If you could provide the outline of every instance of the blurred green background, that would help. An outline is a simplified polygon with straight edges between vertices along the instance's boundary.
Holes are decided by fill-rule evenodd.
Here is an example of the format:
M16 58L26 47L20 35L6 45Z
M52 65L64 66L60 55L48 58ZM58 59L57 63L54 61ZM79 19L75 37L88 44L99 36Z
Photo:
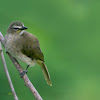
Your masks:
M45 57L45 62L48 68L51 78L53 86L51 87L47 85L42 73L41 68L37 65L33 67L28 69L28 75L31 81L34 85L44 100L100 100L100 1L91 0L16 0L18 1L12 0L0 0L0 30L3 34L5 36L8 25L13 21L22 21L26 27L28 27L27 31L32 33L36 36L37 36L40 42L40 45ZM25 85L23 81L20 77L19 74L16 69L7 55L4 50L4 53L9 72L14 86L19 99L20 100L35 100L33 96L29 90ZM9 84L4 71L3 65L1 61L1 56L0 59L0 100L14 100L13 95L10 95L11 91ZM24 70L27 65L21 62L19 63L24 67Z

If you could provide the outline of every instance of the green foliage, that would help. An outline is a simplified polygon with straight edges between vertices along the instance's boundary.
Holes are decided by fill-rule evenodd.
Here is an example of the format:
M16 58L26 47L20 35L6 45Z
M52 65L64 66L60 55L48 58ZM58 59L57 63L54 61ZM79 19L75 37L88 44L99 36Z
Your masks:
M47 85L44 78L41 70L39 66L37 65L34 67L28 69L28 75L31 81L34 85L44 100L99 100L100 98L100 44L100 13L99 12L100 6L99 7L100 1L78 0L22 0L16 0L18 1L10 0L6 1L2 0L0 2L0 31L5 35L9 24L13 21L17 21L15 20L21 21L29 28L27 31L32 33L37 36L38 40L39 38L41 48L44 54L45 60L45 62L48 68L50 73L53 86L51 87ZM5 53L6 64L7 62L9 72L11 77L17 94L19 98L19 100L33 100L33 96L26 86L25 88L25 86L23 81L20 77L16 69L6 54ZM3 66L0 57L0 100L14 100L12 95L11 94L10 86L9 85L6 76L4 72ZM24 69L27 65L21 62L20 62Z

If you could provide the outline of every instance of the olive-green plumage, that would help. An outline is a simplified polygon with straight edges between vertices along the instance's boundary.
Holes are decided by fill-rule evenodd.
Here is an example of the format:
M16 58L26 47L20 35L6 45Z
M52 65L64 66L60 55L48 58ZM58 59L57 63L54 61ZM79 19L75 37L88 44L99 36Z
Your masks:
M14 42L16 42L16 46L20 46L21 49L20 49L23 54L32 59L34 59L44 61L44 58L43 53L42 53L40 48L38 39L33 35L25 31L24 31L22 35L17 39L18 40Z
M5 48L7 52L11 54L11 55L17 59L18 59L32 66L37 63L38 64L40 65L43 72L45 78L47 82L51 87L52 85L52 84L50 80L50 76L47 68L45 64L44 63L44 57L42 52L40 48L39 42L37 38L37 37L30 33L24 30L28 28L24 27L23 23L22 23L18 21L15 22L11 23L7 31L7 33L5 37Z

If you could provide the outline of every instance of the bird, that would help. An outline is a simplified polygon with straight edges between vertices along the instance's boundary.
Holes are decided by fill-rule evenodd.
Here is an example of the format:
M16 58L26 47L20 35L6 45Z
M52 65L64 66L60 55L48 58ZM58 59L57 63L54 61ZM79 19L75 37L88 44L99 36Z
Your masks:
M48 85L52 86L52 82L51 82L49 73L47 68L44 62L44 56L40 48L39 40L38 40L36 36L26 31L27 28L28 30L28 28L24 26L24 24L20 21L16 21L12 22L9 26L7 30L7 33L4 38L4 45L6 52L13 56L14 58L19 60L27 64L27 66L25 70L20 74L22 78L25 74L26 72L27 74L27 70L29 66L34 66L36 64L40 65L41 68L45 79Z

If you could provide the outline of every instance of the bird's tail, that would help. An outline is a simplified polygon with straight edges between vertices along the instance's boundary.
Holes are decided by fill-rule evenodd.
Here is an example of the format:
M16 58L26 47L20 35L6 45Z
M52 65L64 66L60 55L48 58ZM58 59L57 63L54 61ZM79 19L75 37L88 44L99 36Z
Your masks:
M41 67L44 77L48 85L52 86L51 79L50 81L50 76L47 68L45 64L43 64L45 63L39 60L38 63Z

